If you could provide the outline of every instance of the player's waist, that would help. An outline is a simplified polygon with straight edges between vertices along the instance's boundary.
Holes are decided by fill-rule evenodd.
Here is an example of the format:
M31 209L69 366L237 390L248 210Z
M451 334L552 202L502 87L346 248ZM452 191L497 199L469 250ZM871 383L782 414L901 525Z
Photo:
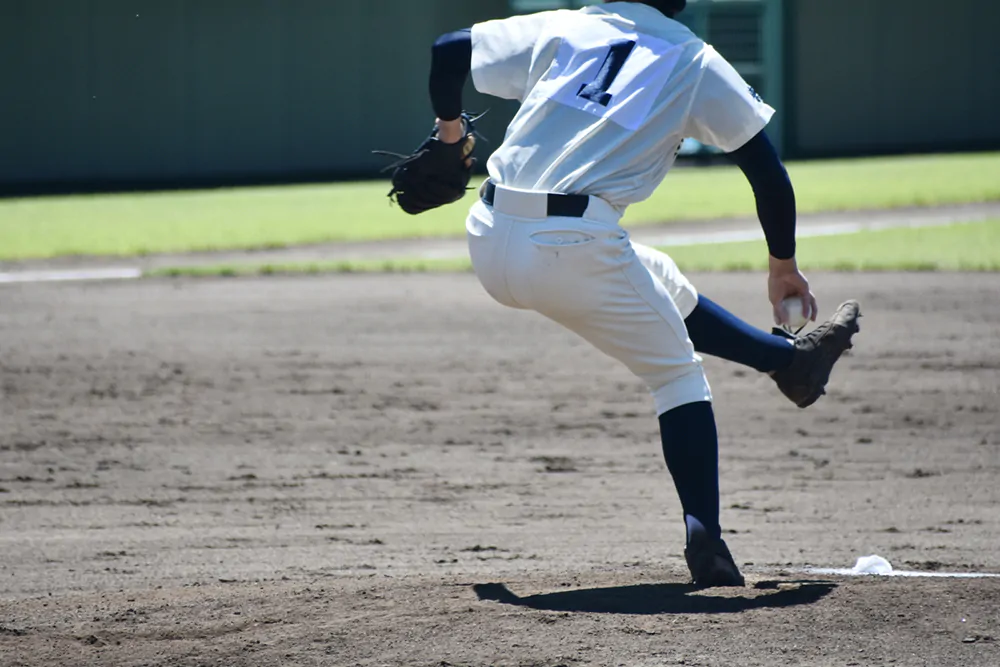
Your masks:
M548 192L513 188L495 183L492 179L487 179L481 187L479 192L481 200L496 212L519 218L532 219L543 219L551 217L572 217L617 224L621 217L620 213L607 202L599 197L586 195Z

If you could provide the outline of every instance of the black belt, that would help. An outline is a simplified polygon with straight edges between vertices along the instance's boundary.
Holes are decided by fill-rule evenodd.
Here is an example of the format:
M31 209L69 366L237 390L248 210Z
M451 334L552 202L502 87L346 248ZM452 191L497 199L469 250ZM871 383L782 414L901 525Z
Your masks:
M547 193L547 217L574 217L579 218L583 216L589 204L589 196L581 195L554 193ZM496 185L492 180L487 180L481 198L483 202L490 206L494 204Z

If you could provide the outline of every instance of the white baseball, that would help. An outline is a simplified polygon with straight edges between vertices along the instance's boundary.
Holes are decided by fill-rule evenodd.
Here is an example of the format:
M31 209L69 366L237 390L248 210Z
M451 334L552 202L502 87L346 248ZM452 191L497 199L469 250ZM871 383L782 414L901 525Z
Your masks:
M787 316L787 320L783 323L793 328L797 328L803 326L809 321L812 314L809 305L803 302L802 298L796 297L789 297L782 300L781 304Z

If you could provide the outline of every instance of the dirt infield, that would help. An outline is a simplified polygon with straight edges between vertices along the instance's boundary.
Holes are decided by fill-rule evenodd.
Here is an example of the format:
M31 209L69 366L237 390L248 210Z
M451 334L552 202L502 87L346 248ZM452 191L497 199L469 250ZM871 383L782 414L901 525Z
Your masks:
M837 367L829 395L807 411L795 409L761 375L712 359L706 361L720 423L724 525L732 551L748 576L748 589L693 591L686 585L679 506L662 461L651 403L643 387L617 364L536 315L506 310L490 301L471 276L349 276L6 287L0 298L0 665L371 665L569 667L580 665L1000 665L1000 579L857 578L803 574L804 567L850 567L858 556L878 553L899 569L1000 573L1000 275L810 275L825 312L845 297L858 297L865 313L855 351ZM760 326L768 326L763 276L694 276L702 291Z

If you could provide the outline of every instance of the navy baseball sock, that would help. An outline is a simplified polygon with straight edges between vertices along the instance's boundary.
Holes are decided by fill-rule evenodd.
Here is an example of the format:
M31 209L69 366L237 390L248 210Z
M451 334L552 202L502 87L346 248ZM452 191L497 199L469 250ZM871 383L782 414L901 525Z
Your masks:
M712 537L721 538L718 469L718 440L713 408L711 402L704 401L682 405L659 415L662 445L665 459L679 496L689 534L692 523L688 517L693 517Z
M698 305L685 321L689 336L694 345L696 351L739 363L763 372L769 372L784 369L791 363L794 350L788 339L768 333L751 326L706 297L699 295Z

